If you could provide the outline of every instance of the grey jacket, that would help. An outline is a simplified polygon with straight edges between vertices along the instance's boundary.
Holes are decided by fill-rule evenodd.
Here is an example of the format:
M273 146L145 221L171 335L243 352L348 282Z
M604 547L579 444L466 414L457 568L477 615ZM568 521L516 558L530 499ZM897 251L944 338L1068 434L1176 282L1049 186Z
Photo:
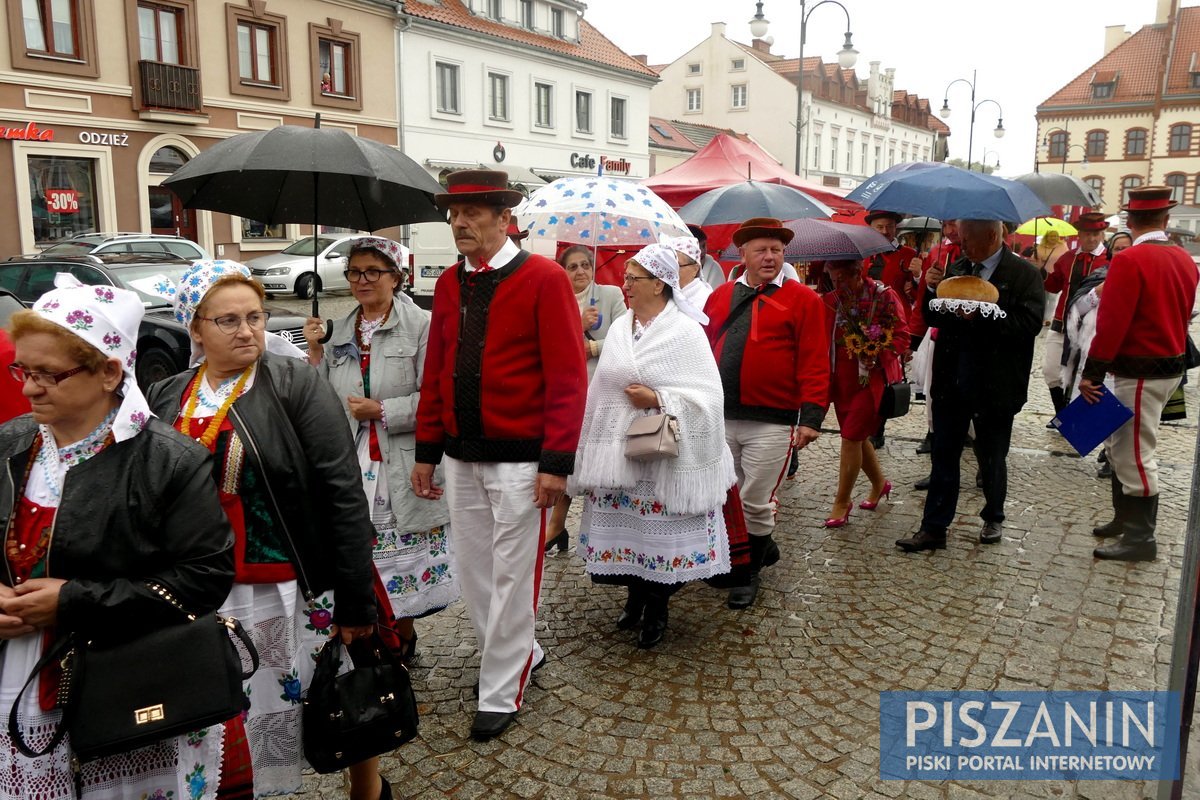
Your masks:
M371 397L382 402L388 427L376 420L380 449L384 459L393 512L401 532L425 531L448 522L449 516L445 498L433 501L417 497L411 489L410 476L415 463L415 435L416 415L430 325L430 313L418 307L406 298L395 298L389 318L373 336L370 372ZM357 316L357 309L345 318L335 321L331 338L325 345L322 361L318 368L327 378L340 398L352 432L357 432L362 423L351 416L346 403L347 396L364 396L364 386L354 328ZM443 484L440 465L434 481Z
M582 296L576 295L581 312L591 305L591 299L595 299L595 305L601 316L599 328L585 332L585 351L587 355L587 367L589 382L594 372L603 346L603 342L612 323L627 310L623 291L618 287L593 282ZM596 343L594 347L587 344L589 339ZM594 349L595 355L591 355Z

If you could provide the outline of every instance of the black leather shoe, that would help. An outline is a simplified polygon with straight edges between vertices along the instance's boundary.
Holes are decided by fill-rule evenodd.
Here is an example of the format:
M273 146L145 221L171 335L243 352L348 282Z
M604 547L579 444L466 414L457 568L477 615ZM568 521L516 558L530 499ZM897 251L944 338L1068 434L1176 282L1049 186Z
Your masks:
M643 624L636 644L639 649L649 649L654 647L662 641L667 627L668 618L667 597L652 598L647 602Z
M927 433L925 437L916 449L917 454L930 454L932 451L932 433Z
M1132 562L1156 561L1157 553L1156 542L1152 540L1144 542L1127 542L1122 539L1111 544L1099 547L1094 549L1094 557L1103 560L1115 560Z
M896 540L895 545L906 552L918 552L946 549L946 539L944 535L938 536L922 528L913 536L909 538Z
M564 528L553 538L546 542L544 549L547 554L557 546L558 552L567 552L569 545L569 538L568 531Z
M470 732L471 737L477 741L487 741L500 735L509 727L517 715L517 711L507 712L500 712L478 711L475 716Z
M1098 466L1097 474L1097 478L1112 478L1113 473L1111 464L1106 461Z
M930 488L932 475L929 475L917 481L914 485L914 490L925 491Z
M764 547L762 567L771 566L779 562L781 554L778 544L774 541L772 536L769 535L765 537L766 541Z
M734 587L730 589L727 600L727 607L734 610L744 609L750 607L755 601L760 585L760 578L757 573L752 575L750 582L746 585Z
M979 538L980 544L994 544L1000 542L1002 538L1003 526L1001 522L985 522L980 534Z

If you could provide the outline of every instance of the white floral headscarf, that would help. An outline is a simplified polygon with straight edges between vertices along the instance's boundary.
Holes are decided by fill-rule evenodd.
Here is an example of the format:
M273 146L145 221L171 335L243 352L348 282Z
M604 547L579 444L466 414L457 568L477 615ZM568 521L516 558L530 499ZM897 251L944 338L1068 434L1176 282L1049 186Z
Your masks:
M686 256L698 265L703 265L704 259L702 250L698 240L691 236L682 236L678 237L665 237L661 243L665 244L675 251Z
M401 244L385 237L365 236L352 241L352 249L367 248L377 251L393 264L396 269L401 272L408 272L408 261L409 251Z
M113 433L115 441L123 441L135 435L143 429L152 413L136 381L135 371L137 338L144 311L142 301L135 292L111 286L85 285L69 273L59 273L54 280L56 288L43 295L33 306L33 310L46 320L58 325L83 340L109 358L121 361L124 378L118 392L121 402L113 423Z
M229 275L238 275L249 280L252 274L244 264L231 260L196 260L181 276L177 285L165 275L158 275L129 282L138 290L162 297L172 303L176 320L189 330L199 307L207 294L218 280ZM273 333L265 332L265 350L274 354L305 359L306 354L292 343ZM189 366L195 366L204 360L203 347L193 339Z
M708 324L709 320L706 314L695 306L684 296L679 284L679 265L673 248L665 244L652 244L643 248L631 259L654 276L672 288L672 299L682 312L702 325Z

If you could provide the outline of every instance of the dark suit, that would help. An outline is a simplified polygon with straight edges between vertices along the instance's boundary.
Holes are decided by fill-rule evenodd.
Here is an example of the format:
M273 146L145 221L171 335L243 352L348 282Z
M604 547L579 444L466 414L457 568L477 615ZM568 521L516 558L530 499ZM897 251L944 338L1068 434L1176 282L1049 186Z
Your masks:
M931 481L921 526L932 534L944 536L955 515L959 490L959 462L970 423L975 423L975 448L984 485L986 504L980 516L987 522L1003 522L1007 485L1006 461L1014 418L1026 401L1036 335L1041 331L1045 298L1042 277L1037 268L1004 246L1001 258L989 280L999 291L998 306L1008 314L1004 319L978 317L968 320L929 308L933 293L926 298L924 313L929 325L938 329L933 365L931 394L934 430ZM973 274L973 264L964 256L949 266L945 277Z

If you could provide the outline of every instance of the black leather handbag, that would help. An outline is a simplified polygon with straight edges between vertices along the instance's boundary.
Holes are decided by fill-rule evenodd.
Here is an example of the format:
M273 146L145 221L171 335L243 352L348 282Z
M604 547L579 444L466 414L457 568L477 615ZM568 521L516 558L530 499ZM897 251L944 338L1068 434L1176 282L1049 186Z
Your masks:
M909 412L911 400L911 386L906 380L886 385L880 403L879 414L884 419L891 419L904 416Z
M352 670L339 675L343 649L340 638L330 638L318 655L314 675L303 703L302 716L303 749L306 760L319 773L331 773L394 749L417 736L419 722L416 702L407 669L375 633L370 637L355 641L346 648L353 664Z
M162 628L132 639L114 643L85 641L75 634L59 639L35 666L20 695L36 681L44 668L57 661L63 666L57 695L63 714L57 731L43 750L34 752L24 741L16 720L22 696L18 695L9 714L9 734L17 748L28 757L37 757L52 751L69 733L71 750L82 761L137 749L167 738L225 722L249 707L241 684L258 669L258 653L238 620L210 614L195 620ZM234 638L240 639L252 662L252 668L245 672Z

